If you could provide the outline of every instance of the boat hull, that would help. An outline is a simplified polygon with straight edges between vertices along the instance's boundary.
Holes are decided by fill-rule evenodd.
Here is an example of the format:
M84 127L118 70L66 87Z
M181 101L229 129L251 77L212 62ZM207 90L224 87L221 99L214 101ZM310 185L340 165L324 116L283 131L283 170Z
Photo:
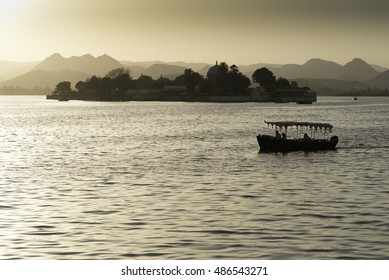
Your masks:
M335 150L338 142L338 137L336 136L331 137L329 140L323 139L310 140L296 139L278 139L272 136L266 135L258 135L257 140L260 147L260 151L265 152L278 152L301 151L308 151L331 150Z

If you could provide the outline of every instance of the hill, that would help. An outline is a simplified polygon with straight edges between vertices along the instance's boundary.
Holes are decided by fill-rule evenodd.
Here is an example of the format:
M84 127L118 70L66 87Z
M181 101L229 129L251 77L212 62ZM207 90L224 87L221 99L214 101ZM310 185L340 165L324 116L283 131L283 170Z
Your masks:
M25 73L31 70L35 65L39 63L40 62L21 62L23 63L8 61L0 61L0 80L5 80L10 79Z
M185 69L191 68L194 71L198 72L205 77L207 71L211 65L204 63L188 63L180 61L176 62L149 61L145 62L139 62L123 61L122 64L129 69L133 78L137 79L141 74L150 76L154 79L158 79L161 75L166 78L173 79L178 76L183 74ZM205 73L203 69L206 69Z
M3 81L0 83L0 87L18 87L26 89L31 89L37 87L54 89L57 83L64 81L70 81L74 86L78 81L83 80L93 75L102 76L106 75L110 70L118 68L125 67L119 62L106 54L98 57L94 57L89 54L81 56L73 56L69 58L65 58L56 52L39 63L35 63L32 70L24 72L17 76Z
M50 87L48 88L54 89L57 84L62 81L70 81L73 86L80 80L84 80L90 76L84 72L78 72L68 69L63 69L57 72L38 69L38 70L34 70L9 80L0 83L0 87L18 87L26 89L30 89L38 87L43 88Z
M257 64L243 65L237 65L239 69L239 71L251 78L252 74L256 71L255 70L265 67L269 69L277 69L283 66L283 65L278 64L260 63L255 63Z
M367 93L368 87L366 83L359 81L349 81L333 79L322 79L304 78L296 79L299 85L307 86L318 93L318 95L347 95L359 93Z
M69 58L65 58L59 54L55 53L34 67L34 70L41 70L57 72L63 69L69 69L78 72L84 72L91 76L94 75L103 76L113 69L124 67L124 65L119 62L111 57L107 55L103 55L98 57L94 57L89 54L81 56L73 56Z
M145 71L147 67L140 66L136 65L128 66L125 65L125 67L126 67L130 70L130 74L132 78L136 79L140 77Z
M159 61L160 60L150 61L130 61L124 60L119 62L124 65L126 67L130 68L134 66L145 68L147 68L154 64L168 64L167 62Z
M190 68L194 71L198 72L205 77L206 73L202 70L205 68L207 69L212 65L205 63L190 63L181 61L171 62L165 62L157 60L158 61L146 61L142 62L126 61L121 61L122 64L129 69L133 78L136 79L141 75L148 75L154 78L159 78L161 75L167 78L173 79L179 75L183 74L184 70ZM174 67L168 67L172 65Z
M338 64L333 62L316 58L308 60L305 64L301 65L293 64L287 64L279 68L271 68L275 75L279 77L282 77L290 79L303 78L324 78L333 79L339 76L342 70L342 66Z
M121 63L125 66L130 68L136 66L140 67L147 68L155 64L175 65L183 67L187 69L190 68L195 71L197 72L201 70L204 66L210 65L211 64L203 63L193 63L181 61L171 62L165 62L157 60L155 61L133 62L134 61L121 61Z
M161 75L162 76L175 79L174 78L176 77L183 74L186 68L186 67L174 65L164 64L154 64L144 70L143 74L146 75L150 76L154 79L158 79Z
M378 72L381 73L387 71L385 70L389 70L389 69L386 68L378 65L373 64L369 64Z
M369 80L375 76L376 76L380 73L377 71L371 66L367 63L361 59L357 58L356 58L344 65L342 69L342 73L339 77L340 79L347 80L357 80L364 81Z
M352 81L366 81L379 74L380 73L367 63L361 59L356 58L342 66L342 65L332 62L316 58L308 60L304 65L288 64L278 68L268 68L277 76L289 79L305 78L316 79L332 79Z
M389 70L386 70L386 71L380 74L373 78L369 81L369 84L374 87L383 88L389 89Z

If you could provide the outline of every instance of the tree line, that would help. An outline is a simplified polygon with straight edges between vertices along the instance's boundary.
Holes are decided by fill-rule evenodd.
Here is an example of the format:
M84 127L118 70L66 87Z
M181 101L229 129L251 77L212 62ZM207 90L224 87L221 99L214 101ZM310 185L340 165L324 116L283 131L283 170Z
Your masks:
M249 78L239 71L238 67L235 64L231 66L224 62L219 65L216 77L204 77L191 69L185 69L183 74L172 80L162 76L155 80L151 77L143 74L137 79L132 78L129 70L125 68L119 68L109 71L104 77L92 76L84 81L80 81L75 84L75 90L72 89L72 84L68 81L64 81L57 84L52 95L66 95L71 98L82 99L113 100L124 100L128 91L132 89L145 90L162 90L169 86L178 86L186 90L184 91L191 94L216 95L242 95L249 94L248 89L251 83ZM259 83L267 91L272 91L279 88L297 88L298 86L296 82L289 83L288 79L280 78L276 79L272 72L266 68L262 68L256 70L252 76L253 81Z
M276 91L274 90L295 89L299 89L299 84L295 81L290 82L286 79L282 77L280 77L277 79L273 72L268 69L264 67L259 69L258 69L253 73L252 77L254 82L256 82L263 87L266 91L271 92ZM308 86L301 89L309 90Z

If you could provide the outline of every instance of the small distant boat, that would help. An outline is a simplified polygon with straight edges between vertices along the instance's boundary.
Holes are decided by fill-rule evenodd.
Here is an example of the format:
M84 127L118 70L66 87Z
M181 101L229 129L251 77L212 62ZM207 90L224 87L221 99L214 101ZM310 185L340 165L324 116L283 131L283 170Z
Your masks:
M359 99L356 97L354 97L353 100L355 100L355 101Z
M337 136L333 136L329 139L325 139L325 134L332 131L333 127L331 124L325 123L301 122L292 122L288 121L274 122L264 122L276 128L276 136L264 135L257 135L257 139L261 152L278 152L301 151L335 150L337 144L339 140ZM291 138L287 138L288 127L296 127L298 137L303 129L307 129L311 131L311 134L316 134L317 130L324 133L324 139L317 139L309 137L305 132L304 137ZM283 131L282 136L279 134L277 129Z

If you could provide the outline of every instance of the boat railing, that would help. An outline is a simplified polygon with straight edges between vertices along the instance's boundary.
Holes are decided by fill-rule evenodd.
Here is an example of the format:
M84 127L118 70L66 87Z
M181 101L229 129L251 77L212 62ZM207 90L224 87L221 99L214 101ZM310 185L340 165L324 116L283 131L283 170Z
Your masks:
M323 135L322 139L326 139L326 134L331 133L333 128L332 124L326 123L305 122L285 121L271 122L265 121L266 124L271 127L279 130L285 133L285 138L288 138L288 128L292 128L295 127L297 132L297 136L295 139L304 139L300 136L302 135L302 133L310 132L310 138L313 140L317 139L316 138L316 133L320 131Z

